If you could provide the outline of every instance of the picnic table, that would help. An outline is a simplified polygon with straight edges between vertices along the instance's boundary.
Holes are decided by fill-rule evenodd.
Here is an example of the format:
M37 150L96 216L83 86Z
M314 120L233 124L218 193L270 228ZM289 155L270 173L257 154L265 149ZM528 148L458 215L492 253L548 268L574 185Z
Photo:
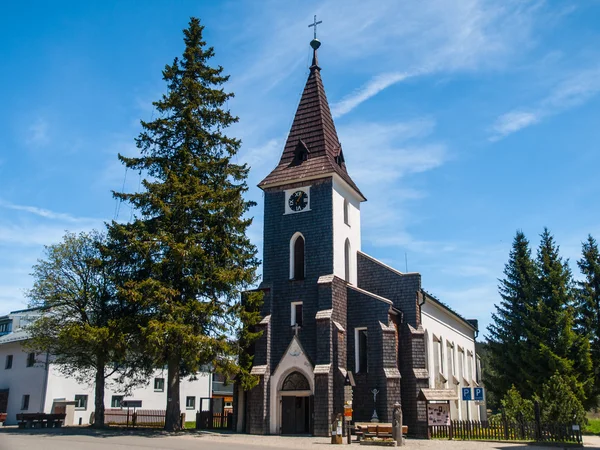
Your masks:
M67 414L26 413L21 413L16 415L16 420L17 418L19 428L57 428L61 427Z
M370 437L378 437L382 438L387 437L392 438L392 423L375 423L367 422L365 423L355 423L355 433L359 442L360 442L361 438ZM402 427L402 432L403 436L407 434L408 428L405 424Z

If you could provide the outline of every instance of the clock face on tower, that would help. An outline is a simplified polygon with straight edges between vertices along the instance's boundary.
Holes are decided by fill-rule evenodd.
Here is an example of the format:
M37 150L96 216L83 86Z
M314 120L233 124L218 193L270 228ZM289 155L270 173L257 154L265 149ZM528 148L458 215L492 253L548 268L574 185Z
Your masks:
M301 190L297 190L290 195L288 199L288 205L291 211L298 212L304 210L308 205L308 194Z

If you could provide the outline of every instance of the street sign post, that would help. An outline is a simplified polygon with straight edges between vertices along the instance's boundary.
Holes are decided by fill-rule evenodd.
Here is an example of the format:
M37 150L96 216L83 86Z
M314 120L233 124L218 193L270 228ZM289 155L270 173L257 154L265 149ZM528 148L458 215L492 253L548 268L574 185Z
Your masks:
M475 387L474 390L474 400L477 401L484 401L484 388L482 387Z
M471 388L467 387L463 387L462 390L462 400L465 401L471 401L472 399L472 392Z

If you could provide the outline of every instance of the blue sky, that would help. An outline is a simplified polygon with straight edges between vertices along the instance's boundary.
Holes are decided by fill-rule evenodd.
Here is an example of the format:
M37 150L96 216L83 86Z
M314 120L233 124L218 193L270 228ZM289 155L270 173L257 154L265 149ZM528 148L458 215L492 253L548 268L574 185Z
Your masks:
M350 173L368 199L362 208L363 250L404 272L406 254L409 270L422 272L424 288L469 318L478 318L484 328L498 299L497 286L515 231L521 228L536 246L543 227L548 225L572 265L579 256L580 244L589 232L600 238L599 180L600 100L599 2L441 0L254 2L188 1L16 2L3 4L0 19L1 92L0 127L0 313L26 306L23 290L31 286L30 270L46 245L59 241L65 230L76 231L102 227L105 220L131 218L129 206L116 204L109 191L138 189L139 175L127 173L115 158L118 152L133 156L140 119L152 119L152 103L165 91L160 70L183 50L182 33L190 16L199 16L206 27L205 38L216 50L215 64L221 64L231 76L228 86L237 96L228 105L241 121L230 131L244 141L238 160L252 165L249 196L259 202L250 236L262 248L262 195L255 185L276 165L308 73L312 30L307 27L315 13L323 23L317 32L323 44L318 54L323 78Z

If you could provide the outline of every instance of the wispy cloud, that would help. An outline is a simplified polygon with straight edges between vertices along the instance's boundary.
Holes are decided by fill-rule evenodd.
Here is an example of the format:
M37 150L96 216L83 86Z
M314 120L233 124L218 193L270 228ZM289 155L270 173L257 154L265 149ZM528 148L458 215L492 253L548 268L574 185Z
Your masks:
M33 206L21 205L14 204L0 199L0 208L4 208L19 211L27 212L47 219L65 221L63 222L77 223L89 221L94 219L75 217L69 214L56 212L46 209Z
M33 146L42 146L47 145L50 141L49 128L49 124L45 119L41 118L37 118L33 123L28 126L26 132L25 141L28 145Z
M497 141L513 133L532 125L536 124L549 117L559 114L583 104L595 97L600 91L600 67L586 69L569 76L555 86L550 93L533 107L513 110L498 117L492 126L490 140Z
M332 105L332 113L334 118L338 118L346 114L365 101L369 99L390 86L403 80L411 76L410 73L403 72L399 73L391 73L379 75L375 77L354 92L348 95L338 102Z

